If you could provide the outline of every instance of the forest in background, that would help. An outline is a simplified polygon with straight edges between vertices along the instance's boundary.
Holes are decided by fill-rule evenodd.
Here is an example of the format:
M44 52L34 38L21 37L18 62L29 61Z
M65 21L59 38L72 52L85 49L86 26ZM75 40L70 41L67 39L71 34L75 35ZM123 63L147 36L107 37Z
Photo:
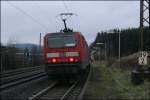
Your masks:
M100 48L103 52L106 48L106 52L107 56L112 57L110 56L115 57L119 56L118 55L119 41L119 32L120 34L120 51L121 57L126 56L132 54L136 52L138 52L139 48L139 28L130 28L126 29L120 29L122 30L116 29L111 30L108 32L98 32L94 42L90 45L90 52L92 49L93 51L95 47ZM144 51L150 51L150 36L149 27L144 27L143 42L143 47ZM97 43L102 43L107 45L97 45Z

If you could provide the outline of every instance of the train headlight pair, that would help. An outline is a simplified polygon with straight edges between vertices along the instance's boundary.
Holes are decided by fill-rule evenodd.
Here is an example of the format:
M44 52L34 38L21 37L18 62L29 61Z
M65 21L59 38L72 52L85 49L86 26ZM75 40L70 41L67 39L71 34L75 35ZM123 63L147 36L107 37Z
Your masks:
M53 63L62 62L66 61L64 62L78 62L79 53L77 52L63 52L63 54L61 53L47 53L46 57L47 55L47 58L50 58L50 62ZM62 55L61 56L61 54L62 54Z

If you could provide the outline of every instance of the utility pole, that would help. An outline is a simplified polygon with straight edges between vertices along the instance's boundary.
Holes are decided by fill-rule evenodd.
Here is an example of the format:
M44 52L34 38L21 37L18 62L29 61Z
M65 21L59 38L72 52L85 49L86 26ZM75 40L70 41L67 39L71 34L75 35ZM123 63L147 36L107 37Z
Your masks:
M140 55L143 54L144 50L145 52L143 42L144 26L148 25L149 26L150 26L149 13L149 0L140 0L140 23L139 38L139 59L140 57ZM137 68L140 69L142 69L142 67ZM140 63L140 59L139 60ZM138 64L140 65L142 64Z
M119 44L119 50L117 51L119 51L118 53L119 65L120 68L120 32L118 33L119 35L119 42L118 40Z
M40 36L39 45L39 51L41 51L41 34L40 32Z
M39 51L39 56L38 61L39 59L39 64L42 64L41 57L42 50L41 43L41 32L40 35L40 39L39 44L39 48L38 53Z
M106 42L104 43L105 49L105 59L107 62L107 46Z
M148 23L146 24L150 25L149 14L149 0L140 0L140 26L139 39L139 51L143 51L143 33L144 27L144 23ZM146 14L147 12L148 14L149 15Z
M144 24L148 24L148 28L150 26L149 13L149 0L140 0L140 23L139 38L139 55L138 59L139 65L137 68L138 69L133 70L131 73L131 79L132 83L137 84L139 84L144 83L144 79L145 77L143 76L149 77L150 72L149 68L150 69L150 67L148 67L148 66L144 68L144 66L148 65L147 62L147 55L148 55L147 51L144 50L143 41L144 28ZM146 68L148 69L145 69Z

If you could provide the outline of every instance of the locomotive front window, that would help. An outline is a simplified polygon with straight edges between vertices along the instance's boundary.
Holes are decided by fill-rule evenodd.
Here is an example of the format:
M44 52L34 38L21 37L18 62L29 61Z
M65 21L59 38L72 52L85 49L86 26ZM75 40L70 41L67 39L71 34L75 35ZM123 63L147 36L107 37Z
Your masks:
M57 37L49 37L48 40L48 48L55 48L68 47L75 46L76 44L76 40L74 36L61 36Z

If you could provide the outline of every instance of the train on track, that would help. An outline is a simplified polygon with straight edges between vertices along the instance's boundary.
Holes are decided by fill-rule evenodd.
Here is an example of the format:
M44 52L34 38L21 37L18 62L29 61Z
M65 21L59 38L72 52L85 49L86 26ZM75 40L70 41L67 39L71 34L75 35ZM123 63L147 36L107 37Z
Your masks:
M45 69L49 77L65 75L75 75L80 76L90 65L90 57L88 47L88 45L84 37L81 33L82 32L73 32L72 30L68 29L65 27L65 28L63 31L54 33L47 33L44 37L44 53ZM65 20L64 22L65 25L66 26Z

